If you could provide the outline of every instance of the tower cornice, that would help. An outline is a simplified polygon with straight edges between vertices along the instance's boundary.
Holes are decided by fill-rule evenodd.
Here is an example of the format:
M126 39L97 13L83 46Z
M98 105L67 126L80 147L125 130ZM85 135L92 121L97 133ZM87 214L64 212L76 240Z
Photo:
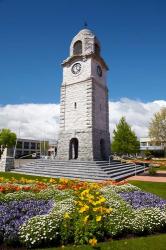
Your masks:
M88 58L92 58L99 62L106 70L110 70L109 69L107 65L102 57L97 55L93 53L91 53L87 55L74 55L69 57L65 60L63 61L61 65L63 66L67 66L68 64L70 65L76 60L86 61Z

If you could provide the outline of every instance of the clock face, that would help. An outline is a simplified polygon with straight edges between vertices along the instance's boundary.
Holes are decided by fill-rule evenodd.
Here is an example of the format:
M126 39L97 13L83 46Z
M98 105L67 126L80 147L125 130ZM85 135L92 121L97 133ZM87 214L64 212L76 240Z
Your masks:
M75 63L72 67L71 69L72 73L76 75L77 74L81 71L81 64L79 63Z
M98 64L97 67L97 73L100 78L102 75L102 70L100 66Z

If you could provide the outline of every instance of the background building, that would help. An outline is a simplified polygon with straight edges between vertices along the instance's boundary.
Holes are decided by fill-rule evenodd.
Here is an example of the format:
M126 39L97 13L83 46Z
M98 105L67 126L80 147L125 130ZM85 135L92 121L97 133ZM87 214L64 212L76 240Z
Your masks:
M145 153L146 151L150 151L152 155L157 156L164 156L164 147L161 142L156 142L152 141L152 139L148 137L144 137L140 138L140 149L142 153Z
M35 140L27 139L18 138L17 141L16 147L15 158L19 158L23 156L32 154L36 153L40 153L40 142L39 140Z
M53 140L49 140L45 141L36 140L19 138L17 140L16 147L15 158L19 158L25 156L26 156L29 158L33 157L36 158L36 157L38 158L41 156L48 156L55 157L57 152L57 141Z

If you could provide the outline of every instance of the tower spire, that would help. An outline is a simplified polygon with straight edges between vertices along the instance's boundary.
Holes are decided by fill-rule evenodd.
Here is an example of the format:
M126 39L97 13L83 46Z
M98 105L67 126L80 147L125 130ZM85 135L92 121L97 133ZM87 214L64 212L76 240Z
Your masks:
M87 28L88 26L87 21L84 21L84 28Z

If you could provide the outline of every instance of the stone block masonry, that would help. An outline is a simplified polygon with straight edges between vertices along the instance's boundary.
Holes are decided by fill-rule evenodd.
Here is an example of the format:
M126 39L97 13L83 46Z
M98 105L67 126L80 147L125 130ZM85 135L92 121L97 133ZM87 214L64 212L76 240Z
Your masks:
M66 160L75 159L87 161L100 160L108 160L109 156L110 143L109 126L108 94L108 89L106 83L106 75L108 68L104 61L100 55L100 45L98 40L94 34L89 30L83 29L73 38L70 48L70 56L62 62L63 70L63 79L61 87L60 119L60 131L58 143L57 159L62 160Z

